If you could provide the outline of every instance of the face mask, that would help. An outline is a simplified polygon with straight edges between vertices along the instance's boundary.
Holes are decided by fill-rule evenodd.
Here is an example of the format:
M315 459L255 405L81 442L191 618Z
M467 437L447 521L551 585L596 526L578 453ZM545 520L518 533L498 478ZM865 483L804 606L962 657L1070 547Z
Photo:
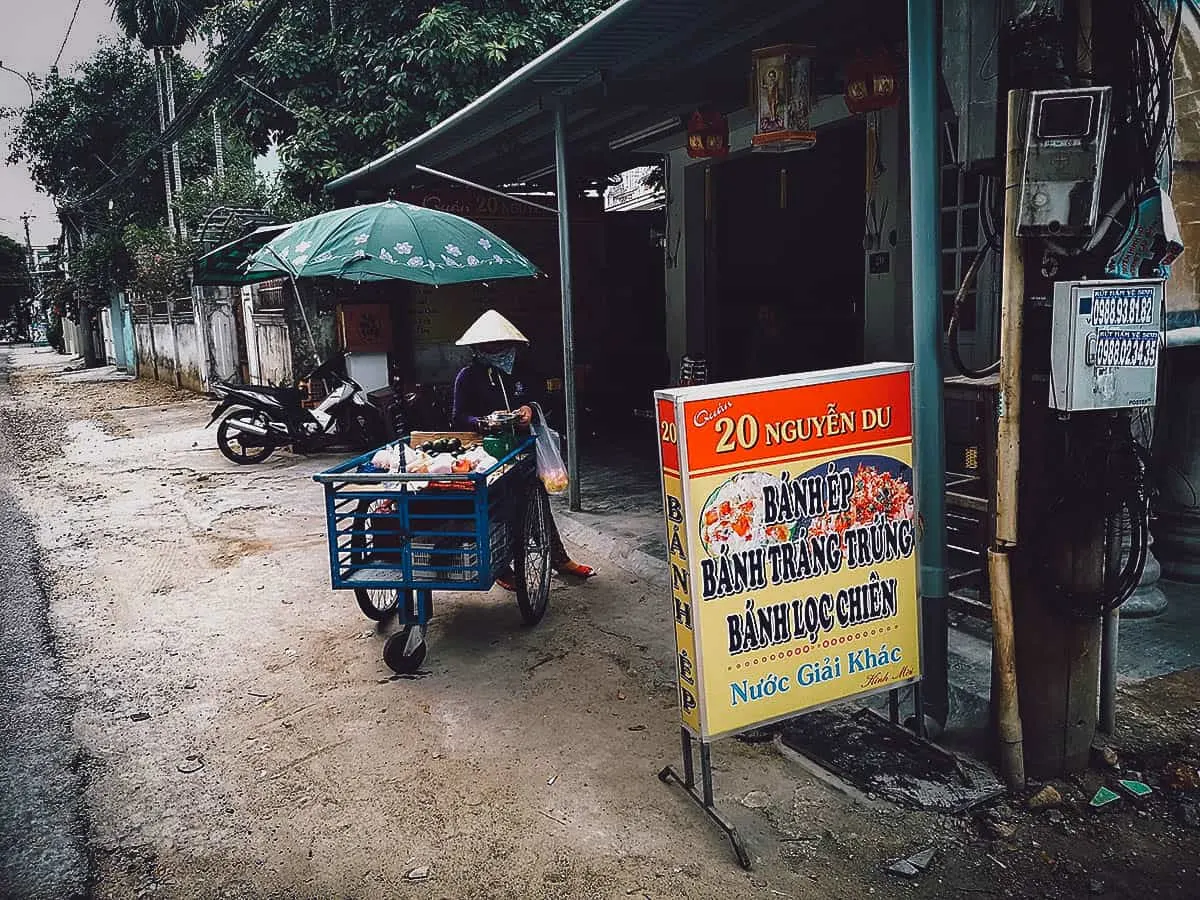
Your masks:
M503 351L487 353L480 352L479 356L483 361L505 373L511 375L515 364L516 354L516 349L510 349Z

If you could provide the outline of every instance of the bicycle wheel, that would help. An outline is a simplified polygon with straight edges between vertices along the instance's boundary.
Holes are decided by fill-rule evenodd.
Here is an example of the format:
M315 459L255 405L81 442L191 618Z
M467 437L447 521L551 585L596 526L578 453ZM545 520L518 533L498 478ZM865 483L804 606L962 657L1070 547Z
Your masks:
M352 564L359 565L367 564L374 560L384 562L399 562L399 556L394 551L399 548L398 530L395 538L386 532L392 530L394 519L374 517L371 513L382 512L391 501L377 500L364 500L359 503L350 544ZM354 593L359 606L364 615L375 621L383 621L396 612L400 602L406 598L407 593L393 588L355 588ZM375 553L385 548L394 552ZM364 531L376 532L371 534L358 533Z
M551 572L550 502L541 481L535 481L525 495L516 526L513 556L513 566L516 577L516 598L523 619L527 625L535 625L542 619L548 606Z

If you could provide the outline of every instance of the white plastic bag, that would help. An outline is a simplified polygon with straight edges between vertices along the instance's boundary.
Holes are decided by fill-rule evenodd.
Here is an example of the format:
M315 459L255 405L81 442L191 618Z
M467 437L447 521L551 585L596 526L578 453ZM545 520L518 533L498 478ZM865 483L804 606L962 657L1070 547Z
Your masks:
M538 474L544 485L547 492L552 495L560 495L567 491L569 483L567 469L561 453L561 436L547 425L545 417L540 405L535 403L533 407L536 414L532 429L536 439L536 461Z

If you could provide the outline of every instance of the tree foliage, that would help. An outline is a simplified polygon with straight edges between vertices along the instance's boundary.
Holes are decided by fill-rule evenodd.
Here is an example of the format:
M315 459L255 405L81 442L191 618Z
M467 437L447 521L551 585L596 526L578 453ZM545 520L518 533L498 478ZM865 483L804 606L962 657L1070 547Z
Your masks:
M23 333L30 320L29 305L33 295L32 282L28 268L26 247L6 236L0 235L0 324L11 322L16 325L18 332Z
M104 42L68 76L55 73L37 81L37 98L28 108L3 111L7 117L17 119L11 134L7 163L27 165L36 187L70 210L83 230L101 227L107 222L150 226L164 219L166 208L161 156L155 154L144 168L97 200L84 204L80 202L111 182L116 172L122 172L133 158L158 137L157 100L154 70L146 54L126 40ZM215 150L206 120L185 135L180 152L184 183L210 177L215 167ZM176 58L176 83L181 103L191 96L202 75L193 67ZM251 152L236 133L226 141L227 170L251 167Z
M316 197L325 182L405 142L465 105L603 10L612 0L444 0L440 2L407 2L403 0L294 0L239 72L262 93L241 86L229 104L230 118L239 123L253 147L264 152L272 138L278 138L286 181L300 197ZM210 22L215 33L231 34L244 27L253 11L243 3L229 3L217 10Z
M37 187L54 198L80 241L71 261L71 277L62 293L75 299L69 303L107 304L110 291L128 286L137 271L126 239L129 228L144 231L159 228L167 213L161 155L154 155L148 165L100 199L86 204L79 201L111 182L114 176L159 135L154 69L145 53L126 40L102 43L92 55L67 76L53 73L39 82L37 100L25 110L7 112L18 120L9 147L8 163L27 165ZM215 149L206 117L181 140L181 165L185 189L174 201L183 220L192 231L213 205L258 205L269 191L254 172L251 148L236 133L227 136L225 143L225 179L215 178ZM181 103L191 96L201 76L195 68L176 58L176 81Z
M194 35L207 9L216 5L220 0L109 0L114 19L127 37L138 40L145 48L178 47Z
M132 265L131 276L128 280L128 286L137 294L156 299L171 299L187 293L187 268L191 260L190 247L179 241L164 227L142 228L131 226L124 232L124 244L128 248Z
M153 70L144 54L126 41L104 43L70 75L53 73L37 82L37 99L25 110L7 112L19 119L12 133L7 163L26 164L37 187L63 205L90 194L110 180L157 133L156 100ZM163 214L165 194L160 166L157 161L133 178L123 190L113 194L113 215L119 219L149 223ZM91 220L108 211L105 203L79 211Z

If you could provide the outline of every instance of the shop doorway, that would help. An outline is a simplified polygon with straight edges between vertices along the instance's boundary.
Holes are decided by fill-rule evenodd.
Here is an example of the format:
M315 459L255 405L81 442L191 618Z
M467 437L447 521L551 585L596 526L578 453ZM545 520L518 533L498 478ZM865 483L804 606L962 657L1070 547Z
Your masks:
M718 379L725 380L814 370L861 363L864 261L865 128L854 120L822 130L813 150L783 154L756 154L718 166L714 171L716 185L709 258L711 296L709 345Z

